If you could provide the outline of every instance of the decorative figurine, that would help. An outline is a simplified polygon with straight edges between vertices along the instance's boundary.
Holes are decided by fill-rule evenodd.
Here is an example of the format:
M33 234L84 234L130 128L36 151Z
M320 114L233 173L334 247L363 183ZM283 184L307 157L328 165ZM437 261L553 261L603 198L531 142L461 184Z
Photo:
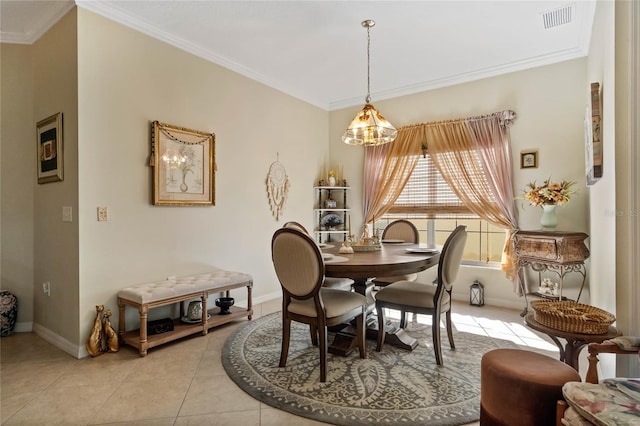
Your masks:
M118 336L114 329L111 326L109 318L112 314L111 310L106 310L104 313L103 328L105 337L106 349L109 352L118 352L119 348Z
M96 305L97 314L86 345L86 348L89 354L94 357L102 354L104 345L103 336L103 325L100 316L104 309L104 305Z

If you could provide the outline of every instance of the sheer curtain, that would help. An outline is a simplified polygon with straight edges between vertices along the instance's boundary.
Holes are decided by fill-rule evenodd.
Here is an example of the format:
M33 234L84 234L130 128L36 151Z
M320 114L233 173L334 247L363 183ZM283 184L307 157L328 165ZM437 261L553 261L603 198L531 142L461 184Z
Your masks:
M508 129L517 115L512 111L501 111L489 115L452 120L417 124L398 129L398 138L384 150L365 152L365 199L365 224L387 212L401 193L420 155L422 144L426 144L432 160L445 180L460 199L469 209L486 221L507 229L508 233L503 251L502 268L510 279L516 281L517 275L510 242L512 234L518 227L518 217L514 202L512 162ZM372 151L379 148L366 148Z
M364 212L363 213L365 226L388 211L400 194L416 165L420 151L420 141L416 145L415 141L424 138L419 128L406 127L398 130L396 141L381 146L365 148L365 161L363 183Z

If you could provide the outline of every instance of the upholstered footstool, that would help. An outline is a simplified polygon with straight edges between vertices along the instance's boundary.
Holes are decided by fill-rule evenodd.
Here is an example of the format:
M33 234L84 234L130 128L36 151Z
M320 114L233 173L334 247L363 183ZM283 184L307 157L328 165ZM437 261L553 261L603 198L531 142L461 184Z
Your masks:
M512 349L497 349L486 353L481 359L481 390L480 425L485 426L537 426L554 425L556 417L556 401L563 399L562 388L566 382L582 380L579 375L571 366L547 356L526 350Z

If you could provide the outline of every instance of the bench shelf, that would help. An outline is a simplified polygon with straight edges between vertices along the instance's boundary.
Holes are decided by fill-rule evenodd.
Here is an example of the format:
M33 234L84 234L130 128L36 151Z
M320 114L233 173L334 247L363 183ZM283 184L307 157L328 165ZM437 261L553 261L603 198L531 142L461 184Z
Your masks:
M179 278L162 282L138 285L121 290L118 295L119 315L119 334L120 342L137 348L143 357L147 354L148 349L191 335L199 333L206 335L209 329L245 317L251 320L253 313L251 298L252 278L246 274L222 271L218 271L213 273ZM149 309L175 304L180 303L180 318L173 319L174 329L168 332L152 335L147 335L147 319ZM230 307L230 314L220 315L220 308L207 309L207 300L211 294L225 293L228 298L230 290L247 287L247 308L234 306ZM196 323L185 323L181 319L184 315L184 303L199 297L202 301L203 315L203 321ZM140 329L126 331L125 316L125 310L127 306L135 308L140 312ZM193 287L197 287L199 291L193 291Z

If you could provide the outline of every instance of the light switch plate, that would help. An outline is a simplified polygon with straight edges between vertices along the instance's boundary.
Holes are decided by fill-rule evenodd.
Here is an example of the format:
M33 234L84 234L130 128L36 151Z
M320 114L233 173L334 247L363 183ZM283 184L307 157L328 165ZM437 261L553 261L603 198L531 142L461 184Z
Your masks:
M62 209L62 221L65 222L72 222L72 207L70 206L63 206Z
M100 222L104 222L108 221L108 211L107 207L97 207L97 220Z

